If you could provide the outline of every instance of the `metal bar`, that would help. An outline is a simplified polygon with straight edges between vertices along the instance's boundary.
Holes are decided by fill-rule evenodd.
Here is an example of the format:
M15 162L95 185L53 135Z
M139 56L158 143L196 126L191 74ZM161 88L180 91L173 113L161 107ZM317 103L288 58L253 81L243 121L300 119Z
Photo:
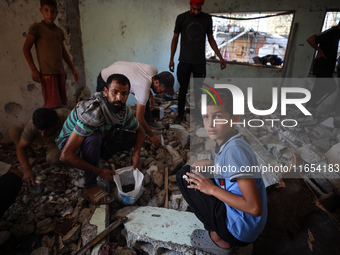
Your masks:
M164 179L165 183L165 196L166 194L165 199L165 208L167 209L169 208L168 197L168 167L166 167L165 172L165 181Z
M113 230L119 226L120 224L125 223L128 218L126 217L122 217L124 218L120 218L116 221L110 225L98 235L84 246L73 255L79 255L83 254L96 244L101 240Z

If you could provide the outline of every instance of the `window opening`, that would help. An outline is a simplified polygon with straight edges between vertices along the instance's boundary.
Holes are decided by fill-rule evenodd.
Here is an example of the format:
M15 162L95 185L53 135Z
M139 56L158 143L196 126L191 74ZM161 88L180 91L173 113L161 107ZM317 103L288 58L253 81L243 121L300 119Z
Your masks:
M230 62L239 63L245 63L253 65L281 67L283 66L289 35L291 30L294 13L290 11L288 12L245 13L220 13L216 14L211 13L213 21L213 35L223 58ZM206 57L209 61L216 59L215 53L207 42Z

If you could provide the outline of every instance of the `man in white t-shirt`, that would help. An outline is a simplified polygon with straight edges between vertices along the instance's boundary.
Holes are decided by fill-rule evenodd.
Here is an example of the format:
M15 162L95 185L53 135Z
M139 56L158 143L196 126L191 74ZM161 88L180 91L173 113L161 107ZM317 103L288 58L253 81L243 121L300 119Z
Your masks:
M134 62L127 62L119 61L102 70L98 76L97 81L97 87L96 91L98 92L103 90L105 82L110 75L117 73L125 75L130 81L131 85L130 93L134 94L137 102L136 118L145 130L153 144L157 147L161 146L161 141L152 131L150 127L157 128L157 123L153 120L151 111L154 107L155 103L152 91L156 94L162 94L166 93L171 95L175 93L173 88L174 82L174 76L169 72L162 72L158 74L157 68L152 65Z

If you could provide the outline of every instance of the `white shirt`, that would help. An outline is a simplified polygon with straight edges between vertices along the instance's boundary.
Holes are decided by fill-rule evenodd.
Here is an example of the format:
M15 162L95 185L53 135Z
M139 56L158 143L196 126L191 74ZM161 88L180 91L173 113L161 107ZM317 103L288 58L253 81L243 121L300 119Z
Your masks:
M131 86L130 93L134 94L138 102L142 105L146 105L149 98L150 89L152 82L152 77L156 75L158 72L157 68L151 65L134 62L126 62L120 61L114 63L110 66L106 68L101 71L101 75L104 81L106 82L109 76L115 73L124 74L130 81Z

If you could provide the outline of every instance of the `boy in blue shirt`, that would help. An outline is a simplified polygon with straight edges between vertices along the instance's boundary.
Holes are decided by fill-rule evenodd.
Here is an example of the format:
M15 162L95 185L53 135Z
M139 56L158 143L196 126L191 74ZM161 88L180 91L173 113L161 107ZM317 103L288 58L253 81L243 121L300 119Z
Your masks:
M191 243L196 248L214 254L233 254L235 247L247 245L255 241L264 228L267 217L267 200L265 187L259 171L248 171L258 165L256 157L252 149L231 123L240 122L240 116L233 114L233 97L228 89L216 89L224 105L215 105L213 100L207 100L207 110L203 118L204 126L210 138L216 140L215 161L205 160L197 161L191 166L200 171L190 171L190 166L185 166L177 173L177 182L184 197L197 217L204 225L205 230L196 229L191 236ZM210 169L213 174L214 179L205 178L206 169Z

